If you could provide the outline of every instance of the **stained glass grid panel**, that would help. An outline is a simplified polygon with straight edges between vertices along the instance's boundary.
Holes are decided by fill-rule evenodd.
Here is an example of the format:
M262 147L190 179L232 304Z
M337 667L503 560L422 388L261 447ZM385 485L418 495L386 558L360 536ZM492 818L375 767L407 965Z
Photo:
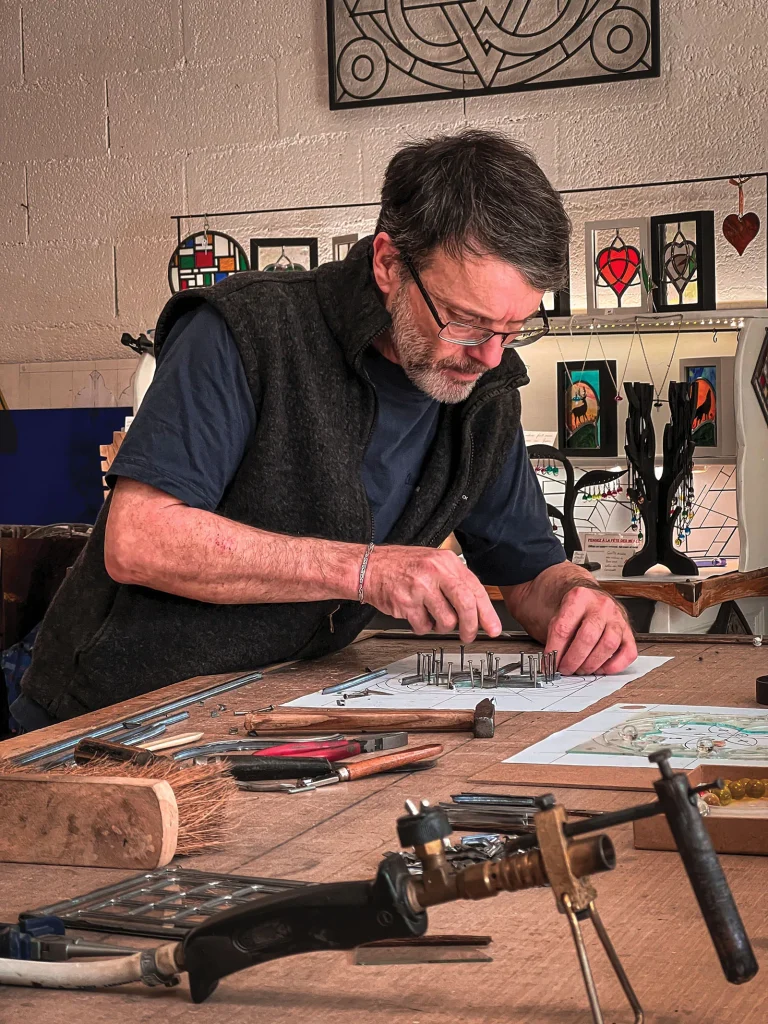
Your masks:
M211 285L225 279L230 273L248 269L248 262L244 251L237 241L229 235L213 231L204 231L184 239L172 254L168 268L168 280L172 292Z

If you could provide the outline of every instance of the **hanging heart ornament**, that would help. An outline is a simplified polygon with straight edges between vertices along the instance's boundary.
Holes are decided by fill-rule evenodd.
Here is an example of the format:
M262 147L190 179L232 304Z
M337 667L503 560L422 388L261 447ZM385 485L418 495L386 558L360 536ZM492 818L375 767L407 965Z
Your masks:
M599 252L596 259L598 277L620 297L632 283L638 274L641 260L641 255L638 249L633 246L625 244L618 234L612 244Z
M748 177L730 178L728 182L738 188L738 201L739 209L738 214L727 215L723 223L723 233L726 239L736 250L741 257L747 247L760 231L760 219L754 212L744 213L744 198L743 185L751 179Z
M760 227L759 217L754 212L750 212L741 217L736 214L731 214L726 217L723 223L723 233L728 242L734 247L741 257L749 244L758 234Z

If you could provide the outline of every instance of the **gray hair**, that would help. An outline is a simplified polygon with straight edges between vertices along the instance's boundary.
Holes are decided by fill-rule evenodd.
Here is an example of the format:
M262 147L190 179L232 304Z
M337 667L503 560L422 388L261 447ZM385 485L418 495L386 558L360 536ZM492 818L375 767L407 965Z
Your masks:
M453 257L493 256L504 260L519 270L533 287L541 290L560 288L568 282L568 250L571 226L559 193L553 188L529 149L501 133L490 130L467 128L453 135L441 135L412 143L397 152L386 169L381 198L381 210L375 232L387 232L400 252L409 256L418 267L426 265L437 246Z

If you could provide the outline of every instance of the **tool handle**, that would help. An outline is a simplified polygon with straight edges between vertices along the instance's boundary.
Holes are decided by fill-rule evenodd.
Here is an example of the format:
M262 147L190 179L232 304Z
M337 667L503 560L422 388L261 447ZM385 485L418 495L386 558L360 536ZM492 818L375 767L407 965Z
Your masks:
M137 744L140 749L156 752L186 746L197 742L204 737L204 732L200 731L181 735L169 736L165 736Z
M349 741L344 740L340 741L319 743L302 742L291 744L281 744L253 752L253 757L262 757L266 755L273 757L320 757L330 761L338 761L351 756L355 756L361 752L359 744Z
M474 710L378 710L281 708L275 712L245 715L245 728L248 733L270 733L289 732L293 733L376 732L397 730L418 732L474 731Z
M332 773L333 767L327 759L319 757L250 757L230 762L229 772L237 781L284 780L295 780L301 777L315 778Z
M73 752L75 763L81 765L86 765L96 760L106 758L119 763L129 763L139 765L153 764L158 762L165 763L168 759L164 756L153 753L148 750L143 750L99 739L82 739L76 745Z
M349 782L383 772L396 767L427 759L433 758L443 753L443 747L438 744L431 744L397 751L361 761L349 763L345 763L344 767L349 774Z
M727 980L735 984L741 984L751 979L757 972L758 966L738 910L702 817L691 797L688 779L683 773L670 773L653 784L665 815Z

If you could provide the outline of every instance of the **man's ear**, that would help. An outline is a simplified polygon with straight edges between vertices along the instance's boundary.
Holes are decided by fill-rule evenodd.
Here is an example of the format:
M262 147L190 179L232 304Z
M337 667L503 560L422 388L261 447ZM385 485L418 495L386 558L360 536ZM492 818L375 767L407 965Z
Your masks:
M373 276L379 289L385 297L392 296L399 286L400 278L400 263L398 251L389 235L385 232L379 232L373 239Z

